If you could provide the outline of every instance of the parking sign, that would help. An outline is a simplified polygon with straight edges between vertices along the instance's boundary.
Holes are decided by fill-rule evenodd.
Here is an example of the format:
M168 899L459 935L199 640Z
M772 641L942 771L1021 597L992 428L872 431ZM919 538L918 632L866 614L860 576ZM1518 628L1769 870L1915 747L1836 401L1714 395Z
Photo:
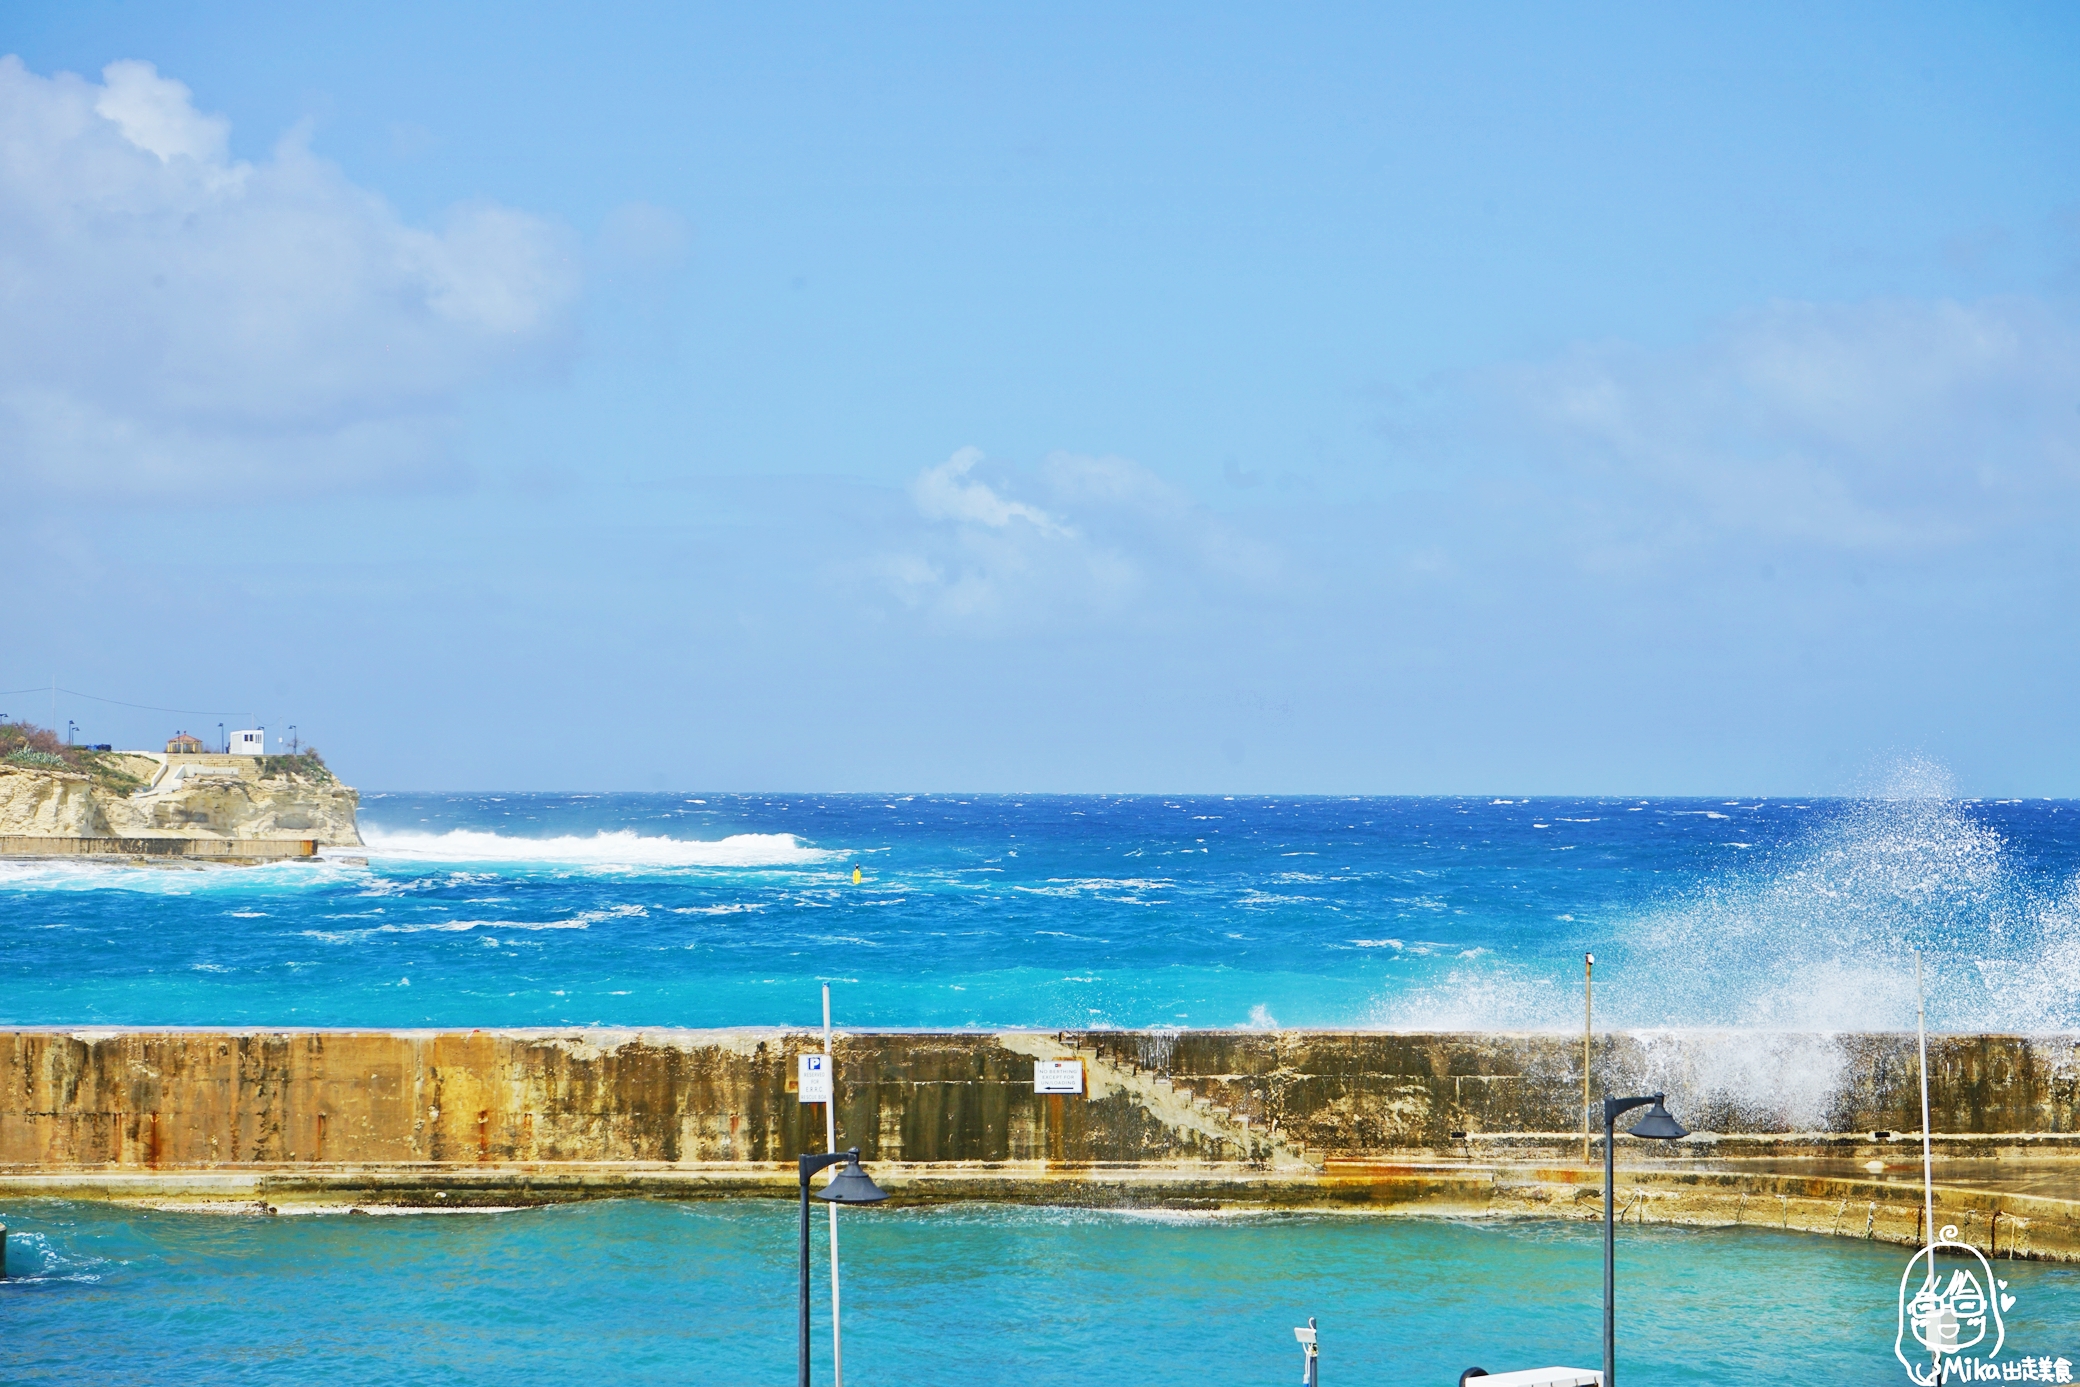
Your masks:
M798 1056L798 1101L802 1103L828 1103L832 1101L831 1057L820 1053L805 1053Z

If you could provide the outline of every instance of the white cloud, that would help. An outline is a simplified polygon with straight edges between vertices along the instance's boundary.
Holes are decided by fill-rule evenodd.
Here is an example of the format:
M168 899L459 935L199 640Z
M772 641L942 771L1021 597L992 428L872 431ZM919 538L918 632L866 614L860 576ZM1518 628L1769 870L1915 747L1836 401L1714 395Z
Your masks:
M231 161L226 120L197 112L187 88L138 61L111 63L98 85L68 73L42 79L12 57L0 58L0 296L0 472L17 484L110 497L174 495L233 483L284 492L420 479L450 465L454 417L461 393L483 381L553 361L567 343L578 284L568 235L543 220L495 204L457 206L432 230L406 225L389 205L311 153L293 132L260 164Z
M1145 610L1163 600L1166 589L1185 588L1196 594L1210 584L1260 584L1276 576L1279 564L1272 549L1237 535L1211 512L1140 464L1121 458L1054 453L1023 480L1007 472L986 481L974 475L986 456L968 446L915 478L909 490L922 526L911 549L881 556L874 573L907 605L968 626L999 626L1057 619L1119 616ZM1013 498L1012 489L1021 480L1042 492L1044 504Z
M945 463L923 470L913 482L910 491L920 513L927 518L1004 529L1016 521L1024 521L1042 535L1059 538L1074 538L1074 532L1038 507L1007 500L986 483L969 478L973 468L985 455L973 446L958 449Z
M93 105L96 113L115 123L129 142L156 155L163 163L180 156L210 164L223 164L228 146L229 122L222 117L204 116L191 107L191 92L183 83L160 77L152 64L125 59L108 65L103 72L105 86Z
M1555 359L1497 369L1477 378L1476 393L1532 461L1531 480L1611 520L1674 537L1718 532L1853 551L1906 552L1976 541L2055 511L2080 509L2080 334L2074 324L2035 300L2003 299L1974 303L1886 301L1852 304L1777 303L1736 316L1698 342L1663 351L1621 344L1582 345Z

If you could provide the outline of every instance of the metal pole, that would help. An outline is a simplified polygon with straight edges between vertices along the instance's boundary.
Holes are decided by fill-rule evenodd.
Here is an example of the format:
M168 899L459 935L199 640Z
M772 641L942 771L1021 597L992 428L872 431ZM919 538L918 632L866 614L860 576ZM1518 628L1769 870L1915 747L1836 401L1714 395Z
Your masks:
M1614 1128L1615 1114L1610 1100L1606 1099L1604 1106L1604 1188L1605 1204L1603 1270L1604 1285L1603 1314L1603 1371L1601 1387L1613 1387L1615 1370L1614 1323Z
M1307 1363L1308 1369L1308 1387L1319 1387L1318 1370L1319 1352L1318 1343L1308 1345ZM1310 1329L1315 1329L1317 1325L1316 1317L1310 1316L1308 1323Z
M1927 1273L1930 1279L1934 1278L1933 1246L1936 1238L1933 1216L1931 1127L1925 1013L1921 955L1918 950L1914 952L1917 993L1917 1031L1919 1051L1920 1085L1924 1166L1924 1193L1927 1240L1930 1251Z
M833 1202L828 1205L830 1274L834 1375L835 1387L843 1387L840 1318L840 1302L838 1204ZM831 1099L825 1103L827 1151L835 1154L835 1115L836 1072L834 1062L828 1066L832 1087ZM824 1032L824 1052L827 1058L832 1055L832 1036L830 986L826 982L822 989Z
M801 1163L801 1387L809 1387L809 1164Z
M800 1387L810 1387L811 1373L809 1180L812 1174L849 1160L856 1161L858 1153L855 1147L845 1153L801 1154L798 1159L800 1209L799 1218L799 1302L798 1335ZM877 1191L872 1194L867 1202L886 1197Z
M1593 1015L1593 953L1585 953L1585 1024L1583 1048L1583 1160L1586 1165L1590 1159L1592 1109L1590 1068L1592 1055Z

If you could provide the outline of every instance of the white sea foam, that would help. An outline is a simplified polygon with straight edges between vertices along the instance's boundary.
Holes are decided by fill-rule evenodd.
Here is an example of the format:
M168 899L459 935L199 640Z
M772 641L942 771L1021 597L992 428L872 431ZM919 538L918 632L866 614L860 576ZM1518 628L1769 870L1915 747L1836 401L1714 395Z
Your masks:
M1072 897L1084 894L1116 891L1125 892L1168 889L1175 885L1174 879L1117 878L1049 878L1043 886L1015 885L1012 889L1020 893L1045 896Z
M1637 1063L1625 1066L1628 1072L1607 1076L1614 1088L1635 1093L1666 1092L1672 1110L1693 1115L1692 1125L1738 1126L1747 1130L1819 1130L1828 1126L1849 1058L1834 1035L1767 1031L1683 1029L1633 1032L1639 1048Z
M1711 1028L1823 1035L1914 1026L1913 950L1926 959L1929 1023L1938 1030L2036 1033L2080 1028L2080 878L2049 884L2020 865L2003 836L1954 796L1942 768L1916 759L1899 764L1863 798L1825 815L1787 846L1748 852L1692 889L1609 922L1608 943L1598 945L1597 1025L1636 1031ZM1580 968L1496 958L1473 960L1379 1002L1370 1020L1397 1028L1566 1030L1580 1025ZM1800 1059L1807 1074L1829 1072L1817 1053ZM1812 1103L1797 1099L1786 1111L1810 1115ZM1724 1082L1732 1093L1745 1081L1729 1071Z
M2042 900L2041 885L2018 868L2003 837L1956 800L1929 790L1945 788L1925 763L1905 767L1898 793L1863 800L1816 825L1800 842L1715 877L1680 900L1650 911L1625 930L1624 979L1607 994L1612 1019L1633 1026L1730 1025L1779 1031L1830 1032L1910 1027L1915 1017L1912 951L1927 957L1930 1024L1949 1029L2031 1031L2073 1026L2076 920L2071 886L2060 899Z
M206 862L136 864L126 859L79 857L75 858L37 858L0 861L0 889L28 889L62 891L118 890L158 896L185 896L205 892L278 893L286 887L336 883L341 876L357 870L346 864L305 859L248 866Z
M1421 983L1378 1000L1365 1018L1365 1024L1395 1030L1450 1031L1538 1030L1563 1029L1566 996L1553 980L1507 960L1478 960L1450 968L1434 981Z
M382 860L475 863L493 862L538 863L618 869L695 867L742 868L811 866L836 860L844 853L805 846L792 834L738 834L718 840L692 840L640 835L632 831L603 831L589 837L526 838L473 830L453 830L441 833L388 830L370 827L363 830L366 847L340 851Z
M389 923L360 929L299 931L302 936L330 943L349 943L379 935L431 933L461 933L479 930L508 931L584 930L594 924L613 919L646 917L648 910L640 905L621 905L592 911L581 912L567 919L546 921L502 920L448 920Z

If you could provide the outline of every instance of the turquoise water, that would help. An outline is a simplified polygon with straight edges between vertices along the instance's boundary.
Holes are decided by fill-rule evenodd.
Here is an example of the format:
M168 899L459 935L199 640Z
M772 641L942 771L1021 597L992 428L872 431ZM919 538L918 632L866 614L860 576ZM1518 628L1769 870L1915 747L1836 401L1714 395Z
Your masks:
M82 863L0 863L0 1022L26 1024L426 1026L803 1024L818 1021L819 984L833 983L839 1024L862 1027L1357 1026L1542 1029L1579 1024L1581 952L1599 955L1599 1015L1612 1025L1856 1029L1912 1025L1910 947L1928 953L1931 1019L1938 1028L2033 1030L2080 1028L2080 814L2066 804L1905 799L1853 801L476 794L368 796L362 817L369 848L325 863L198 871Z
M369 797L366 853L245 871L0 863L0 1022L65 1025L708 1025L812 1023L827 980L846 1026L1348 1025L1566 1027L1578 1025L1580 952L1599 954L1599 1014L1607 1024L1752 1027L1684 1063L1734 1094L1823 1111L1834 1080L1826 1053L1770 1049L1766 1030L1911 1025L1911 947L1928 951L1937 1026L2023 1030L2080 1026L2080 815L2064 804L1960 802L1927 796L1859 801L422 795ZM17 1277L0 1287L0 1382L779 1383L792 1380L793 1209L779 1204L599 1204L494 1216L236 1219L17 1202L5 1207ZM1597 1245L1591 1227L1292 1217L1207 1220L983 1207L848 1214L848 1363L852 1383L1293 1383L1299 1365L1290 1327L1320 1318L1326 1383L1453 1383L1465 1366L1596 1365ZM1622 1321L1629 1383L1899 1382L1891 1347L1901 1252L1850 1241L1648 1227L1624 1232ZM2011 1349L2080 1360L2080 1272L2017 1265Z
M385 1383L559 1384L566 1383L780 1384L794 1380L794 1207L761 1200L716 1206L608 1202L505 1214L398 1218L242 1218L125 1212L63 1202L7 1206L15 1278L0 1286L0 1357L6 1382ZM1033 1387L1115 1381L1147 1387L1295 1383L1300 1363L1290 1327L1319 1318L1325 1384L1454 1384L1464 1367L1598 1366L1599 1244L1593 1225L1297 1216L1211 1219L977 1206L848 1212L844 1226L847 1380L859 1386L947 1382ZM1904 1382L1891 1350L1902 1250L1796 1234L1626 1227L1620 1245L1621 1372L1629 1384ZM2080 1271L2002 1262L2014 1298L2007 1351L2080 1359ZM817 1381L830 1382L826 1321L818 1316Z

